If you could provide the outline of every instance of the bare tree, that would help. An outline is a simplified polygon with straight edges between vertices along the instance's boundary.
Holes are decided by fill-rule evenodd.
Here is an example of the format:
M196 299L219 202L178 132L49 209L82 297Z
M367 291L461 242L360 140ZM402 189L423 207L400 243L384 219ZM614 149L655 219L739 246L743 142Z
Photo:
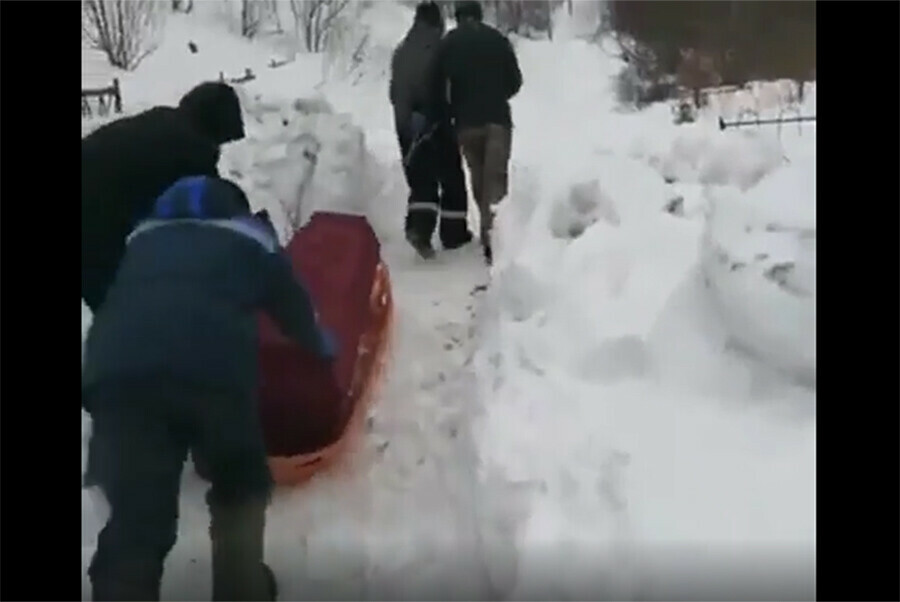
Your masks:
M132 71L145 58L157 48L158 42L156 35L159 31L165 8L165 3L159 0L82 0L82 35L93 47L103 51L113 66Z
M282 33L282 26L279 13L278 0L240 0L240 31L242 36L249 38L268 32Z
M262 13L260 3L256 0L241 0L241 35L248 38L253 38L258 32L260 26Z
M298 35L302 34L306 49L310 52L321 52L324 48L326 40L335 21L350 3L350 0L290 0L291 11L294 17L295 29Z
M279 34L283 33L283 27L278 6L278 0L268 0L266 4L266 12L269 16L275 27L275 32Z
M554 9L562 4L563 0L547 0L543 1L523 0L495 0L485 4L492 14L497 27L506 34L513 33L532 37L536 34L546 34L552 38L552 16Z
M628 34L650 48L658 59L660 72L675 75L687 63L688 71L714 73L710 65L690 64L701 55L705 55L725 85L741 85L748 81L806 77L815 66L816 30L816 4L809 2L697 2L677 0L647 0L643 2L606 0L615 32ZM693 58L685 51L690 49L697 51Z

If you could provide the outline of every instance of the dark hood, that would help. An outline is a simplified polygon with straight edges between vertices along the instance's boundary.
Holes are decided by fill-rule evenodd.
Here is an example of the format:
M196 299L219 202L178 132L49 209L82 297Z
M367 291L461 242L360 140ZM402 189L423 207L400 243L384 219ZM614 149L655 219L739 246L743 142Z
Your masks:
M207 82L199 85L188 92L181 100L179 104L179 109L187 114L190 120L200 132L219 145L244 138L244 127L239 99L233 88L227 84L220 82Z

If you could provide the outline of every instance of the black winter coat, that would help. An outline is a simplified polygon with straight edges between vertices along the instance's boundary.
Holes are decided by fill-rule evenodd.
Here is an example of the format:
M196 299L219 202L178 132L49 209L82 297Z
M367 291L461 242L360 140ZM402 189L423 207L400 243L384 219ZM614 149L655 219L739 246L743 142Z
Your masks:
M508 101L517 94L522 85L522 76L514 50L509 40L494 28L480 22L464 21L444 38L440 46L432 82L433 92L436 96L445 94L449 82L449 100L451 114L458 129L495 124L512 128L511 110Z
M238 217L224 218L227 213L211 211L204 200L205 217L199 218L182 206L156 211L155 218L143 222L129 237L125 254L106 300L95 316L86 342L82 384L86 393L99 384L158 378L173 378L234 395L254 396L258 377L257 312L264 311L273 318L285 334L313 353L328 354L311 300L304 288L295 279L289 261L280 248L273 229L240 209L229 211ZM221 180L215 180L212 193L221 196Z
M408 127L413 111L421 113L431 120L446 112L436 110L435 101L441 98L433 96L432 84L434 77L435 60L442 35L442 31L423 22L416 22L395 50L392 57L389 96L394 109L395 122L398 132Z
M158 107L134 116L123 118L101 127L82 140L82 298L92 311L96 311L102 303L123 254L125 238L138 221L147 215L157 197L181 177L195 175L218 175L219 144L243 137L243 126L238 99L233 90L225 84L209 83L198 86L183 98L179 108Z

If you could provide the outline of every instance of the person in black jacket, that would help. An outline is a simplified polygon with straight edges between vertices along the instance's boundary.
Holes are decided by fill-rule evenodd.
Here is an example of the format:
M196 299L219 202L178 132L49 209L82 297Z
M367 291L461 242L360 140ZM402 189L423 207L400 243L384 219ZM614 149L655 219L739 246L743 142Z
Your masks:
M417 6L413 26L393 53L389 94L394 111L395 125L403 160L404 171L410 190L405 227L407 239L423 257L434 256L431 240L440 215L439 236L444 249L455 249L473 240L467 226L467 209L468 201L458 141L445 109L437 104L442 98L433 98L431 85L435 56L445 27L440 8L435 2L422 2Z
M289 337L321 357L332 360L338 351L333 333L319 326L311 299L297 279L268 219L251 214L246 197L235 184L215 177L197 176L179 180L160 197L150 215L128 235L123 260L87 336L83 374L83 400L93 420L85 485L101 487L111 507L110 518L101 532L89 571L95 600L158 600L164 560L176 541L180 475L189 450L203 461L211 486L206 498L211 512L213 600L275 600L275 578L263 561L265 514L272 485L256 400L258 350L257 311L266 311Z
M481 216L481 238L487 262L492 262L490 235L493 224L493 207L508 194L508 164L511 150L512 122L509 100L518 93L522 85L522 76L514 50L508 39L495 29L481 22L483 17L481 4L474 0L456 2L455 14L459 26L445 37L440 46L432 82L435 96L444 95L449 85L450 111L471 176L473 192Z
M94 313L100 307L124 251L124 239L135 223L149 212L155 199L179 178L192 175L216 176L221 144L244 138L244 128L238 96L229 85L218 82L199 84L184 96L177 107L157 107L134 116L120 119L100 127L82 140L82 299Z

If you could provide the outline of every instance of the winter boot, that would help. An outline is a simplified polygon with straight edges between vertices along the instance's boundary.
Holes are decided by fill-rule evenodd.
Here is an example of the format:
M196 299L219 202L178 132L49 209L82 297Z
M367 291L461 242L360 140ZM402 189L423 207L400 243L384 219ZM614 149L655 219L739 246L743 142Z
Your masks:
M233 503L210 503L211 518L210 533L212 547L213 601L275 600L277 588L272 570L263 562L263 549L267 500L256 499Z
M424 259L433 259L436 255L434 248L433 248L430 240L426 240L416 232L408 229L406 232L406 238L420 256Z
M446 250L454 250L464 246L473 240L473 235L470 230L465 229L461 235L453 237L449 236L442 236L442 247Z

